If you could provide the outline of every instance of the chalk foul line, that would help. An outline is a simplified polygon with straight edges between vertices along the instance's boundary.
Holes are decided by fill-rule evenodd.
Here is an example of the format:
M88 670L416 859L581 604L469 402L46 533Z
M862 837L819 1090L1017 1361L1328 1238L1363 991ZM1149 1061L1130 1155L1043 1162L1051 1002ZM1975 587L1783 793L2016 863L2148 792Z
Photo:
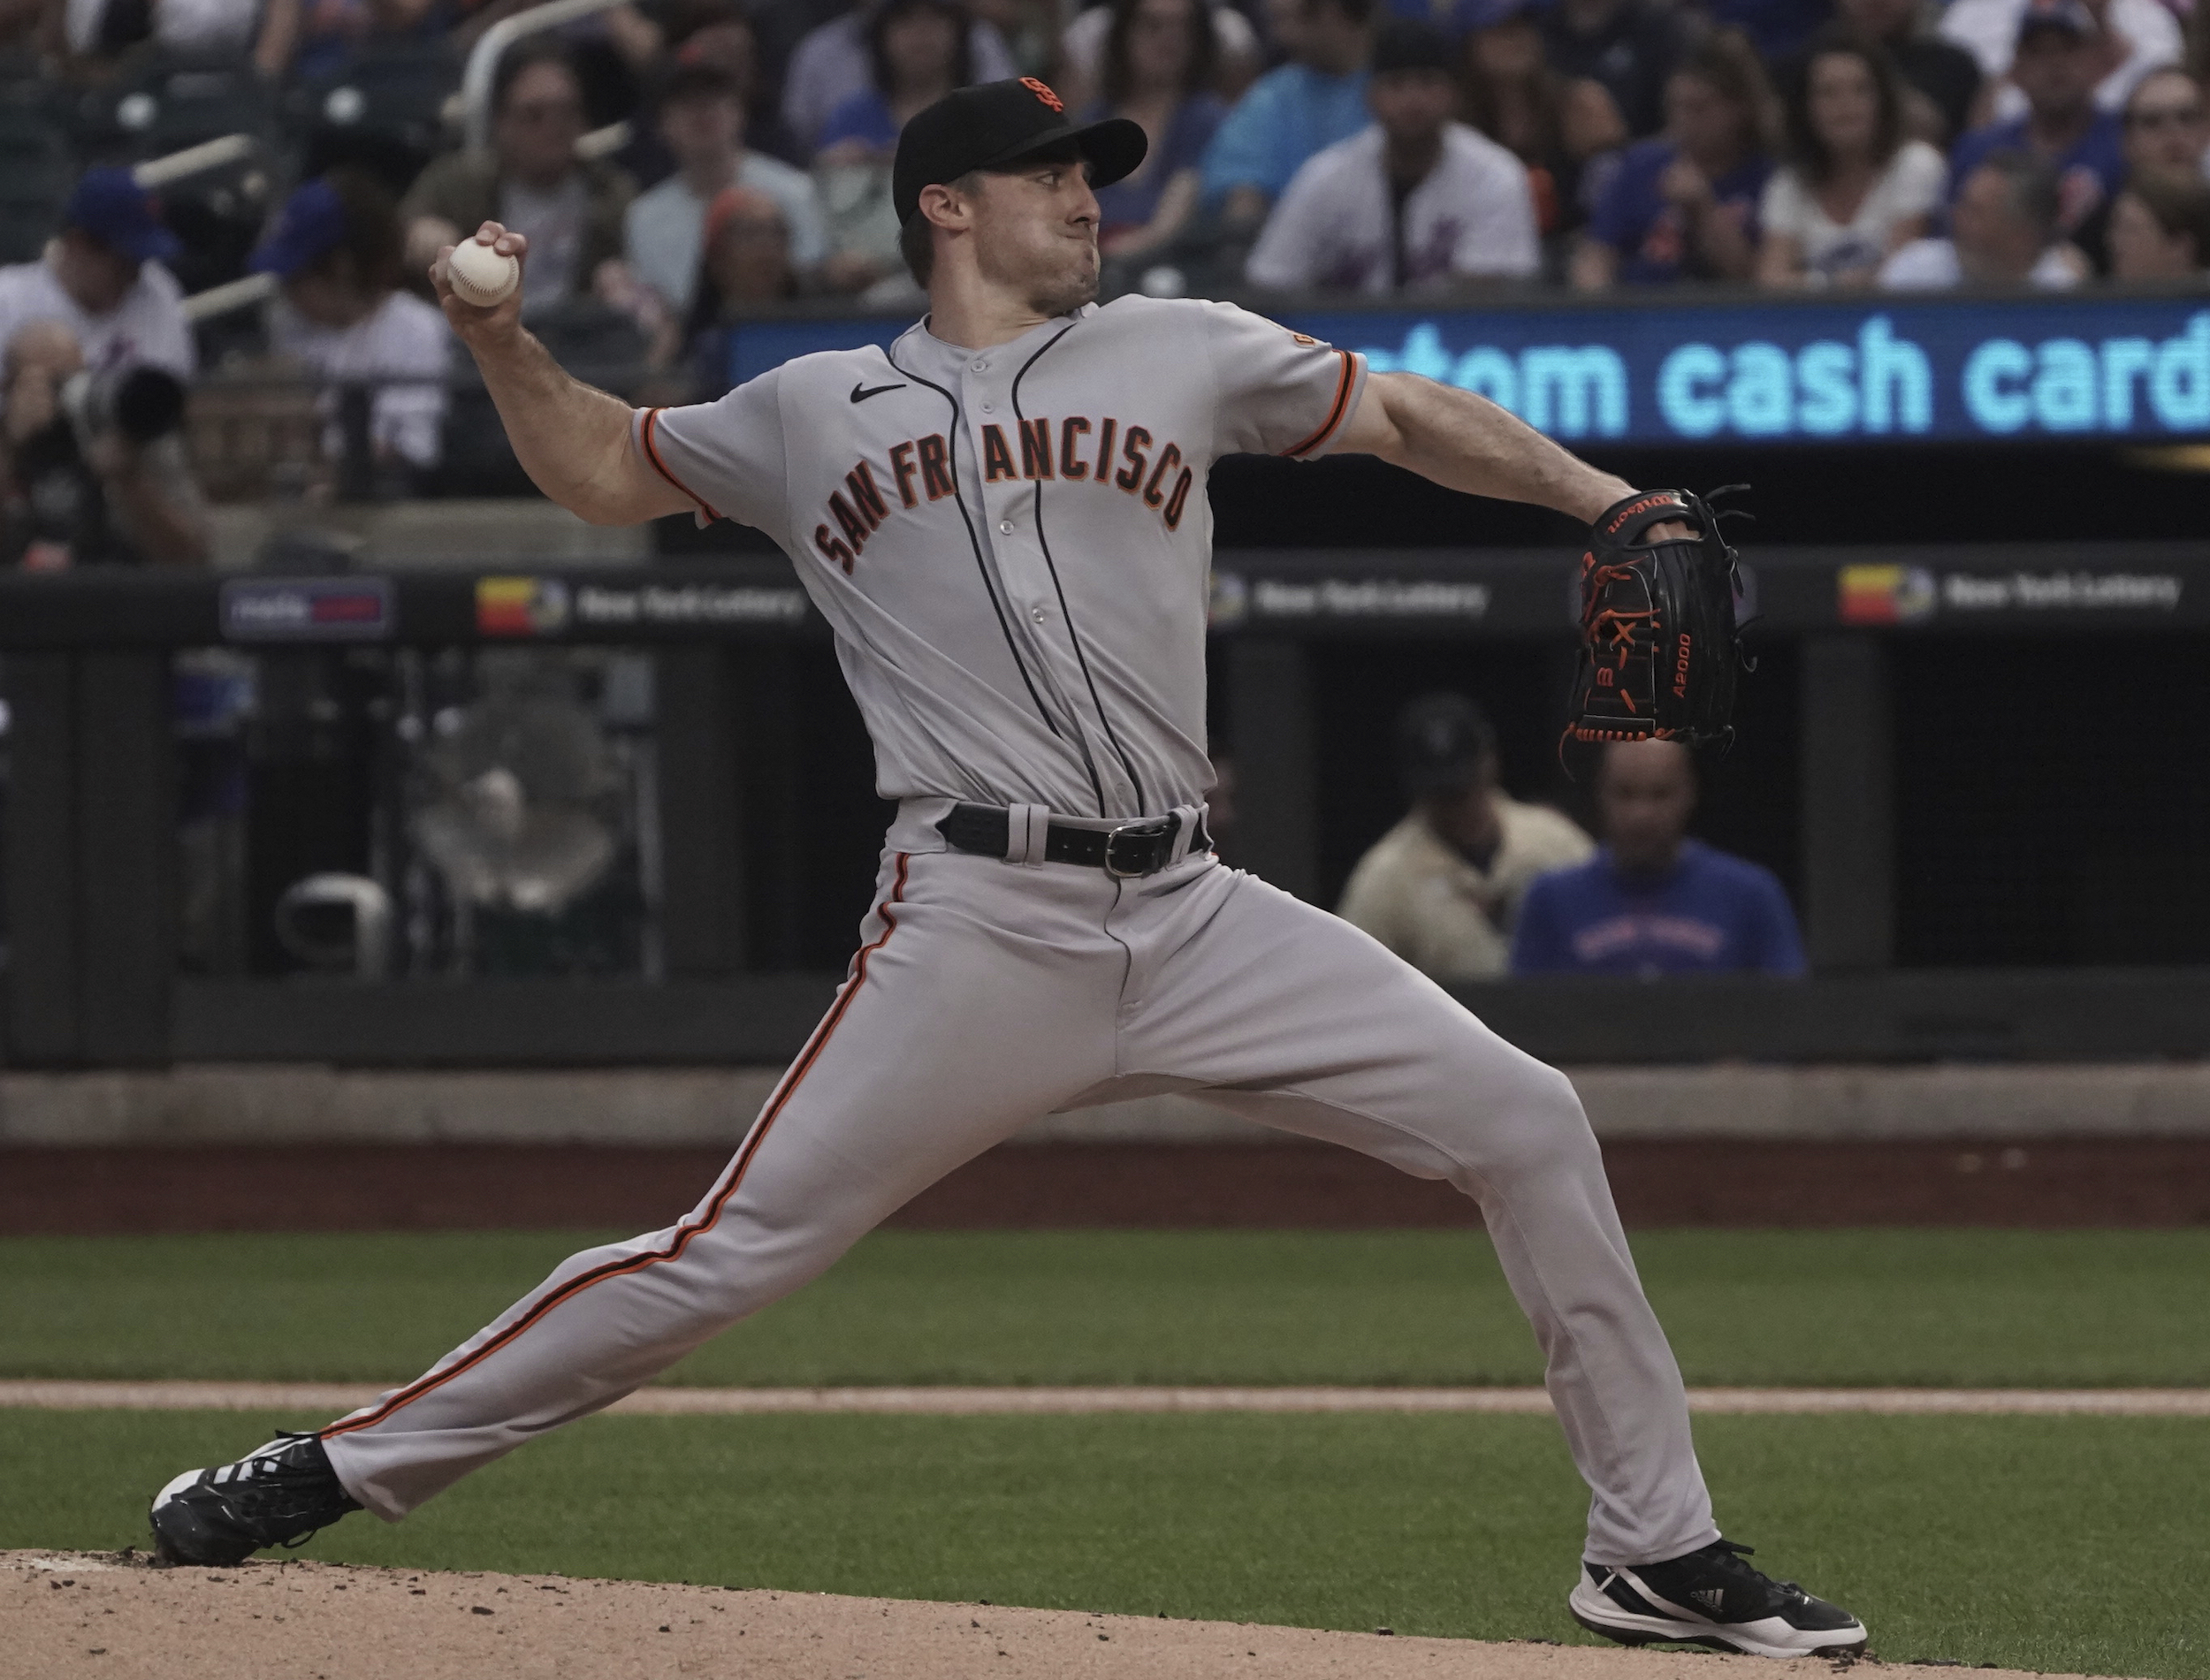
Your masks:
M1101 1413L1421 1413L1546 1414L1552 1409L1545 1391L1534 1387L865 1387L754 1388L656 1387L638 1390L610 1409L630 1415L878 1414L960 1416ZM1705 1414L2054 1415L2210 1418L2210 1388L2021 1389L1709 1387L1688 1390L1691 1410ZM372 1403L389 1389L366 1384L0 1380L0 1409L183 1410L286 1410L336 1416Z

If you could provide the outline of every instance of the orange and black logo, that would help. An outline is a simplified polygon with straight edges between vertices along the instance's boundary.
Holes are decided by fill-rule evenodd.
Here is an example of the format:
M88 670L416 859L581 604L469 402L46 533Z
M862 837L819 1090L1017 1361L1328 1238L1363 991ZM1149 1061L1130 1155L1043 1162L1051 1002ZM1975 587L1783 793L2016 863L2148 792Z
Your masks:
M1031 77L1019 78L1020 85L1028 89L1043 104L1055 113L1063 114L1064 107L1062 100L1051 87L1040 80Z

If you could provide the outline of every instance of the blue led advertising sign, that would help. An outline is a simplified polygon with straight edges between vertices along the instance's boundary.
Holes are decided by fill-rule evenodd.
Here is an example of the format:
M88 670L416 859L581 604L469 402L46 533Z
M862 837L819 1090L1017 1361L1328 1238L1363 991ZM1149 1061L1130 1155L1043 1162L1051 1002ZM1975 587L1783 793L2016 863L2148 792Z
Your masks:
M2210 435L2210 304L2195 297L2008 300L1977 298L1591 307L1566 305L1440 311L1279 309L1283 323L1363 353L1375 370L1408 370L1482 393L1561 440L1640 444L1754 442L1797 444L2091 438L2170 439ZM745 323L733 334L730 376L739 382L806 352L891 341L911 323L904 320L790 318Z

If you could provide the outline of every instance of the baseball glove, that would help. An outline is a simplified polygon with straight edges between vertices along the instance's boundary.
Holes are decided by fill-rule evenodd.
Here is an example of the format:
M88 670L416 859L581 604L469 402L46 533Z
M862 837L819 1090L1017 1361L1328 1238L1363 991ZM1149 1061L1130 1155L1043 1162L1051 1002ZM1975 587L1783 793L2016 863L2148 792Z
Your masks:
M1702 498L1684 490L1642 491L1611 507L1595 521L1581 572L1581 646L1566 738L1591 742L1656 739L1694 744L1729 741L1740 651L1735 612L1737 580L1734 552L1720 533L1719 519ZM1698 533L1691 537L1648 540L1650 528L1671 521L1684 522Z

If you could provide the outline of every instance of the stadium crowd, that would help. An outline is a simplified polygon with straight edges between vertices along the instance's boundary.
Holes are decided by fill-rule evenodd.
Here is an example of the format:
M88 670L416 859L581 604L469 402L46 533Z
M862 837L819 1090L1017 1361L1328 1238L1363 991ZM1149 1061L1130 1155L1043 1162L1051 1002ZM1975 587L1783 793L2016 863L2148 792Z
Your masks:
M0 0L0 292L13 556L38 552L28 473L66 471L139 513L147 555L190 557L187 515L156 517L152 441L106 422L114 404L60 403L51 391L141 362L189 381L198 362L273 353L325 385L320 424L359 493L400 494L481 481L457 407L461 375L423 275L437 247L492 217L530 236L525 310L568 365L622 370L628 394L667 401L720 389L731 321L786 299L842 299L867 310L913 308L920 294L900 261L888 170L902 123L947 90L976 80L1026 74L1055 89L1071 115L1132 117L1153 140L1145 167L1100 194L1106 293L1472 294L1510 285L1604 291L1718 282L1784 289L2200 284L2210 267L2210 20L2171 0L1114 0L1076 11L1071 0L636 0L517 38L497 60L482 148L459 145L462 65L486 30L527 12L527 0ZM273 300L187 327L183 298L254 272L274 277ZM143 166L231 133L254 145L198 171Z

